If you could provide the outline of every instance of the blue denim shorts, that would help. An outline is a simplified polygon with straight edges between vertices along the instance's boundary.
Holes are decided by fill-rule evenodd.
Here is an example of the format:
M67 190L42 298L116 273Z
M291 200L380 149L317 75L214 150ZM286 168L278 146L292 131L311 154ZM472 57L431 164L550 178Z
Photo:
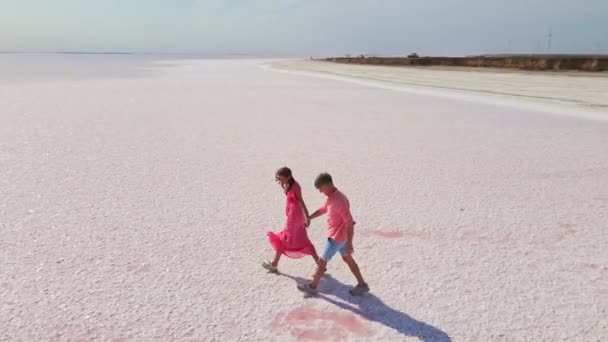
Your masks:
M325 244L323 253L321 258L328 262L334 257L338 251L342 257L347 255L346 251L346 247L347 241L343 241L339 242L332 239L328 238Z

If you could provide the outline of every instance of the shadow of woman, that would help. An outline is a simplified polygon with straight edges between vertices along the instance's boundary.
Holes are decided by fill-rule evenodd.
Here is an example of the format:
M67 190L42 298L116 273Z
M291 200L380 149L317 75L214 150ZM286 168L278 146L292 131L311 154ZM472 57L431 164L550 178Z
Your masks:
M377 322L395 330L405 336L412 337L416 337L423 341L436 342L451 342L449 335L443 331L426 323L419 321L404 313L388 306L380 299L371 293L358 297L351 296L348 292L349 287L327 273L319 285L319 293L313 297L318 298L326 301L340 308L351 312L370 321ZM290 278L298 283L307 281L306 279L281 273L280 275ZM336 297L342 301L337 300L331 297Z

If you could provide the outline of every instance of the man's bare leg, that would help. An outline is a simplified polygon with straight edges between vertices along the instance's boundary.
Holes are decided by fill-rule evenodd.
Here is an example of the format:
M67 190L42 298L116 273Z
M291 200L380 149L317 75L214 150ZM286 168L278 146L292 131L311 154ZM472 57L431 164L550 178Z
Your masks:
M319 260L320 260L316 252L317 251L313 251L313 252L312 256L314 260L317 265L318 267L319 265Z
M362 276L359 268L353 257L351 255L347 255L342 257L343 261L349 266L349 268L353 274L356 278L358 283L358 285L364 285L366 284Z
M317 286L324 274L325 274L326 270L327 261L322 258L318 260L318 264L316 272L314 274L312 279L310 283L310 287L314 289L316 289Z

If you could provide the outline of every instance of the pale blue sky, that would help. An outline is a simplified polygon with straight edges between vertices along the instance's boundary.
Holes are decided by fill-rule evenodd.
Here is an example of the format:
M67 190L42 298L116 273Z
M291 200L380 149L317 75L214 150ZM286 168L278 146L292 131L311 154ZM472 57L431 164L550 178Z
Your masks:
M113 51L167 53L205 53L212 54L245 53L260 55L327 55L353 53L401 54L412 52L454 55L478 53L523 52L546 52L549 29L553 31L551 52L576 53L608 53L608 0L290 0L0 0L0 51Z

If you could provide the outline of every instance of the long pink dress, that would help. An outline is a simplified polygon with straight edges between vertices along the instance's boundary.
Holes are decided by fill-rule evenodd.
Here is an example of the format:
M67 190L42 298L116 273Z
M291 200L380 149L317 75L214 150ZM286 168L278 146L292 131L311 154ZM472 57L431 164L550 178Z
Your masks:
M285 228L277 234L268 231L268 237L271 244L275 250L291 258L300 258L309 255L315 254L315 249L309 238L307 233L306 220L301 203L299 199L302 198L301 189L300 185L296 181L286 193L287 200L286 207L287 222Z

